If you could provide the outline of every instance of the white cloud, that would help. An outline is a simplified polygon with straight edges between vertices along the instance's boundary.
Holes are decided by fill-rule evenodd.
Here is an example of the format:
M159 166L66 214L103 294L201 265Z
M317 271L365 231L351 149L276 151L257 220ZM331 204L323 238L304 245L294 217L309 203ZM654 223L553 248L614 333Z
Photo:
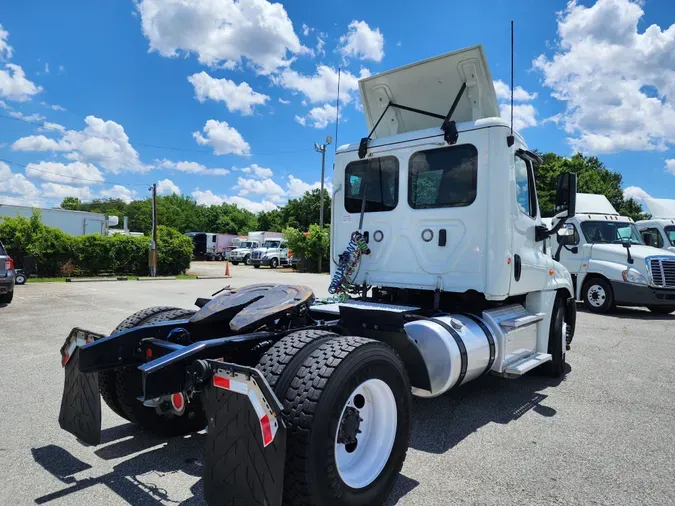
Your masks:
M46 62L44 68L44 73L48 74L49 72L50 74L49 66L48 62L47 64Z
M402 46L402 42L401 41L397 41L396 45L397 47L401 47Z
M675 159L667 159L666 162L666 171L673 175L675 175Z
M91 200L94 196L94 192L89 187L83 186L78 187L65 184L51 183L41 183L42 194L44 197L62 200L67 197L74 197L83 200Z
M314 30L315 29L308 26L308 25L303 23L302 26L303 35L306 36L308 36L310 32Z
M57 131L62 133L66 131L65 127L59 124L50 122L44 122L42 127L38 130L47 131Z
M295 120L302 125L305 126L307 121L309 120L314 128L323 129L330 123L335 122L337 115L337 108L330 104L324 104L323 106L312 108L305 117L295 115Z
M73 185L85 185L104 181L105 179L99 170L93 165L80 162L74 162L66 164L57 162L42 161L38 163L29 163L26 167L24 173L30 178L35 178L54 183L63 183Z
M2 181L2 185L0 185L0 200L5 199L11 200L11 203L18 205L24 204L37 203L39 199L39 189L23 175L13 173L8 165L4 162L0 162L0 181ZM3 197L2 194L14 195L14 197Z
M281 98L278 98L278 101L282 104L286 105L292 103L288 100L285 100Z
M188 77L188 81L193 85L196 97L201 103L209 99L224 102L230 112L239 112L245 115L253 115L253 106L258 105L263 105L269 98L269 96L256 92L252 89L248 83L243 82L238 85L232 81L224 78L216 79L203 71Z
M290 63L290 56L310 52L300 42L286 11L280 3L271 3L265 0L181 0L139 0L136 5L141 17L142 30L149 42L151 51L156 51L164 57L177 57L180 52L195 53L202 64L232 68L245 60L250 62L260 74L269 74Z
M229 174L230 170L223 168L208 168L205 166L196 162L183 161L175 162L166 159L159 161L157 161L158 165L163 168L174 169L182 172L195 174L212 175L224 176Z
M87 126L81 131L70 130L63 132L57 127L52 129L60 132L61 138L57 140L43 135L22 137L12 144L12 149L19 151L63 151L68 153L64 156L70 160L97 164L107 171L117 174L122 171L145 172L152 168L141 163L138 152L132 147L122 125L112 121L108 121L92 116L88 116L84 119Z
M336 69L325 65L318 65L316 74L312 76L303 75L291 69L285 69L279 76L274 78L273 81L285 88L302 93L313 103L332 102L337 99L338 79L338 73ZM349 103L352 99L354 94L358 92L358 79L370 76L370 71L362 66L358 77L343 69L340 78L340 99L343 104Z
M321 56L325 56L326 53L324 49L327 35L326 33L321 33L317 35L317 41L316 46L314 51L316 55Z
M40 113L35 113L28 115L23 114L19 111L10 111L8 114L12 117L26 121L35 123L45 121L46 117L39 114Z
M561 123L573 148L596 153L608 153L623 150L663 150L675 143L675 111L673 107L675 90L675 25L662 29L654 23L640 33L637 26L644 16L643 6L648 4L626 0L599 0L588 8L572 0L558 18L558 41L555 52L550 58L542 54L533 61L534 68L542 72L545 85L551 88L553 97L565 103L566 108Z
M157 193L160 195L170 195L175 194L180 195L181 191L179 187L173 183L170 179L166 179L158 181L157 186Z
M220 205L224 203L234 204L241 208L246 209L254 213L258 213L262 211L269 211L277 209L277 205L270 201L264 200L261 202L255 202L243 197L237 196L224 196L222 197L215 194L210 190L202 191L196 188L191 194L198 204L207 206L216 205Z
M10 59L13 53L13 48L6 42L9 36L9 32L3 29L2 25L0 23L0 58L5 57L3 58Z
M131 190L121 185L114 185L112 188L101 190L98 195L99 197L104 198L118 199L123 201L128 204L129 203L136 198L138 194L136 190Z
M57 104L51 104L53 105L48 105L52 110L62 112L67 110L67 109Z
M359 21L353 20L348 27L348 32L340 37L339 41L340 45L339 50L344 57L355 57L364 60L368 59L373 61L380 62L384 56L384 38L378 27L373 31L365 21Z
M231 154L240 155L250 155L250 145L246 142L238 131L234 127L230 127L228 123L224 121L220 122L216 120L210 119L206 123L203 129L204 135L198 131L192 133L198 144L211 146L214 150L214 154L219 155Z
M252 164L251 166L240 169L241 172L252 175L254 177L261 179L267 179L273 177L273 172L271 169L262 167L256 164Z
M36 95L42 91L42 87L36 85L25 77L25 74L21 66L15 64L7 63L4 70L0 70L0 97L10 100L21 102L30 100L32 96Z
M237 180L237 184L231 189L238 191L238 196L244 197L250 194L258 195L262 195L272 202L278 202L282 200L286 193L283 188L271 179L258 180L256 179L249 179L238 177Z
M305 193L316 189L320 189L320 181L311 184L307 183L302 180L291 175L289 175L286 184L287 189L286 193L289 198L301 198ZM324 187L329 193L332 193L332 183L329 181L324 181Z
M529 127L537 126L536 112L535 108L530 104L516 104L513 108L513 129L519 131ZM501 103L500 106L500 112L503 119L510 120L511 109L510 108L510 104Z
M529 93L520 86L516 86L514 89L514 102L532 101L538 96L538 92ZM510 100L510 86L502 81L500 80L494 81L494 86L498 100Z
M642 203L645 198L651 197L645 190L640 187L635 186L631 186L623 189L624 198L627 199L633 198L637 202Z

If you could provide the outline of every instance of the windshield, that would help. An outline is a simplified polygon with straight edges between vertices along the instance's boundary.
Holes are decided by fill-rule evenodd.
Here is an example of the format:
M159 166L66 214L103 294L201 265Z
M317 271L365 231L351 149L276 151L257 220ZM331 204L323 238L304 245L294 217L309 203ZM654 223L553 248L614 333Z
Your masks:
M675 246L675 226L668 226L664 228L667 237L670 242L671 245Z
M263 245L263 247L268 248L278 248L280 243L279 241L265 241Z
M245 242L241 242L238 247L241 248L249 248L253 247L250 245L253 244L249 241L243 241Z
M632 244L640 245L644 243L635 225L631 223L621 222L589 221L581 223L581 228L588 243L598 243L619 244L628 241Z

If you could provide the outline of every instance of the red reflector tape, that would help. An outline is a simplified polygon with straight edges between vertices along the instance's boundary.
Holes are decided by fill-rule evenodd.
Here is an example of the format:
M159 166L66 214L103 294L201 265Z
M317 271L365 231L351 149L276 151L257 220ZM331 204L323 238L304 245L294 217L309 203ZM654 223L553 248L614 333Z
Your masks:
M263 443L264 447L265 447L272 443L274 438L269 418L267 414L266 414L260 419L260 423L262 431L263 439Z
M213 382L214 386L218 387L223 389L230 390L230 380L231 379L215 375L213 378Z

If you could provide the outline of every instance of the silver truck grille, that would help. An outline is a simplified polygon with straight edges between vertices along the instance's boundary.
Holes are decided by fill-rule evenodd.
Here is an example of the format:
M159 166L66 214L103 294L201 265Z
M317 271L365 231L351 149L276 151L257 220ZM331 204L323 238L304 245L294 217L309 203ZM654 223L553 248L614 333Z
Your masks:
M675 288L675 259L668 257L652 257L648 259L652 281L654 286L664 288Z
M260 259L262 256L262 252L258 251L254 251L252 254L252 258L255 259Z

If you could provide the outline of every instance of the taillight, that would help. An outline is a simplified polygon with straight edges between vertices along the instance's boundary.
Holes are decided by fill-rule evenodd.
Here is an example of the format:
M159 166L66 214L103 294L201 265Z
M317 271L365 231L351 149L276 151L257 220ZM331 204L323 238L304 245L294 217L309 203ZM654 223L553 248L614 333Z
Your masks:
M14 263L12 259L9 259L5 260L5 269L6 271L13 270L14 268Z

